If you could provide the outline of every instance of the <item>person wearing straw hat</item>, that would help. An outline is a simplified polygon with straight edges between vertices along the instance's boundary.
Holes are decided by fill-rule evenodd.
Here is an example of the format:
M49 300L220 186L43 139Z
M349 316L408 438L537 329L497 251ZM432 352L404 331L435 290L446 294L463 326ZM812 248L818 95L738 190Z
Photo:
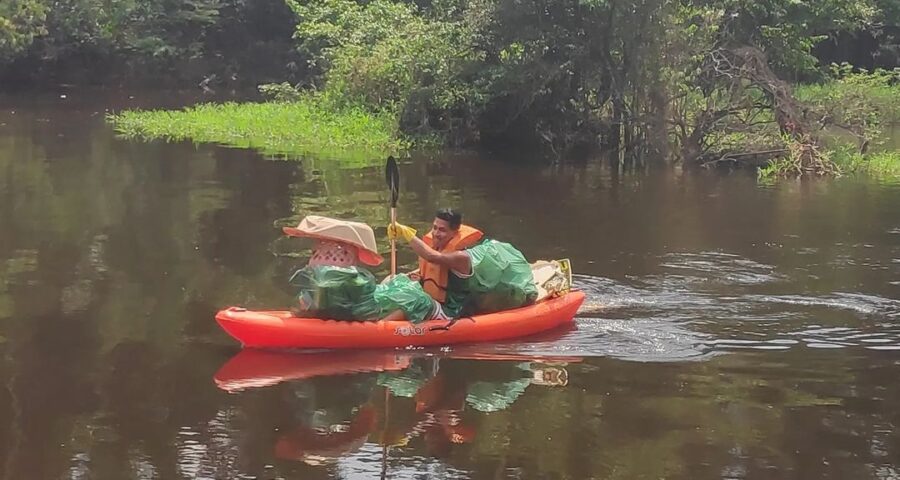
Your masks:
M289 236L314 239L316 242L308 264L314 266L321 265L347 267L356 266L361 263L367 266L378 267L384 260L378 253L374 233L371 227L364 223L337 219L314 215L310 215L302 219L298 227L283 227L283 232Z
M284 227L283 232L289 236L312 239L316 241L307 265L295 272L288 282L298 289L297 304L291 310L295 316L338 320L371 321L383 319L408 319L412 321L419 321L432 314L434 303L418 284L405 277L398 277L380 286L372 273L364 267L376 267L384 261L378 252L372 228L364 223L337 219L315 215L309 215L303 219L297 227Z

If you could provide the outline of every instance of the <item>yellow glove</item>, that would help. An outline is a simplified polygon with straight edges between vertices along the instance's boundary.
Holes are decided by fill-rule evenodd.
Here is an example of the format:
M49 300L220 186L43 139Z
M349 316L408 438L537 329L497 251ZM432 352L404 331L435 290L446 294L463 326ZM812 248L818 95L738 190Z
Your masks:
M402 239L408 242L414 237L416 236L416 230L410 227L397 223L388 226L387 233L388 239L391 240Z

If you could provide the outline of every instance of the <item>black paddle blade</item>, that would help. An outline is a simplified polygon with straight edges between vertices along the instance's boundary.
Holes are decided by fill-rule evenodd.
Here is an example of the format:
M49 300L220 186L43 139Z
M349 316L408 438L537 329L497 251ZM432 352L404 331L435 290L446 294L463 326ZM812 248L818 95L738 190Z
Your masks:
M386 163L385 172L386 183L390 190L391 198L391 207L396 207L399 196L399 185L400 183L399 168L395 158L393 156L389 156Z

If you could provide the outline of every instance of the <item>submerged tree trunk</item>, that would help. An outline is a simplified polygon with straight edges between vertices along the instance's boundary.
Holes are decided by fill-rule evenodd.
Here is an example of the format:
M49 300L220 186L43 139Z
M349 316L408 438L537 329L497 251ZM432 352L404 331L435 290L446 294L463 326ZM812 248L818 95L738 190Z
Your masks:
M726 160L733 162L772 157L772 152L782 151L791 167L784 171L802 174L837 174L837 168L821 151L820 139L805 115L805 108L793 95L789 84L777 76L769 66L764 53L756 47L746 46L731 49L716 49L710 52L705 65L706 86L703 90L708 102L706 109L698 113L688 129L683 118L680 123L684 128L681 150L684 159L696 164L702 161L703 165L716 164ZM724 132L742 133L761 122L745 120L769 110L779 131L785 139L787 145L763 147L760 152L752 151L739 152L731 151L720 152L721 158L710 159L705 150L705 142L712 134Z
M782 134L788 136L791 141L788 146L791 161L797 163L800 173L829 174L837 173L837 167L821 153L821 142L804 115L805 108L794 97L789 84L777 77L770 68L763 52L754 47L743 47L732 50L732 54L741 62L740 69L744 76L752 82L769 97L776 122Z

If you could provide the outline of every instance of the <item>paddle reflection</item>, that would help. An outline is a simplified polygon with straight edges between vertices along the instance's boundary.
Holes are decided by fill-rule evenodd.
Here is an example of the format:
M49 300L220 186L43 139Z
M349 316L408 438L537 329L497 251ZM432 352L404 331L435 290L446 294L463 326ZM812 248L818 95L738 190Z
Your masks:
M378 445L398 456L409 450L440 457L447 456L455 446L471 442L477 435L479 415L507 409L532 385L544 387L565 387L568 382L567 363L581 361L577 358L458 351L451 353L427 353L419 351L369 351L309 353L297 354L244 350L231 359L215 374L214 381L219 388L234 394L268 387L286 390L292 402L289 424L281 428L274 449L275 458L317 465L330 462L360 451L365 444Z

